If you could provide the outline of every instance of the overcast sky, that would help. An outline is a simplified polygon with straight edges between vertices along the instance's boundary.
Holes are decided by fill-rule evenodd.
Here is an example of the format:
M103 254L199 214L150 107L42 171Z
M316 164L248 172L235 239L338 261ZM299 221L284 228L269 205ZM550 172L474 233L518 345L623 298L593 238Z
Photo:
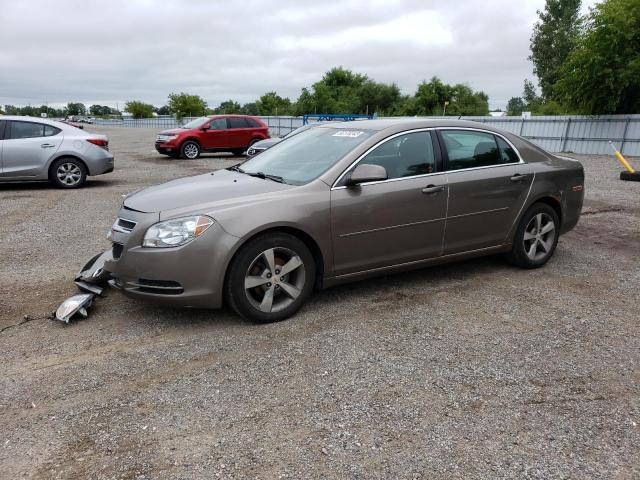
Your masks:
M272 90L295 101L302 88L318 80L329 68L340 65L384 82L396 82L404 93L414 93L418 82L436 75L448 83L466 83L489 94L491 108L503 108L510 97L521 94L524 78L532 78L532 66L528 60L530 31L545 0L399 0L239 1L187 0L179 1L121 0L3 0L0 9L0 104L60 104L75 101L115 106L127 100L140 100L160 106L166 103L168 93L183 91L200 95L213 107L230 98L243 103L253 101L263 93ZM583 0L585 12L596 0Z

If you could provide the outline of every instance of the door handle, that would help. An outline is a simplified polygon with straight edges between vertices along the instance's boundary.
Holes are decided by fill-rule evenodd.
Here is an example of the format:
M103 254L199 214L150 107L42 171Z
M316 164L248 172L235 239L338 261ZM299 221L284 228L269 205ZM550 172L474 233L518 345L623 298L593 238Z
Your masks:
M55 145L46 143L45 144L41 144L41 148L51 148L55 147Z
M528 175L516 174L512 176L511 175L510 180L513 182L520 182L524 180L528 177Z
M432 185L428 185L428 186L422 189L422 193L429 194L433 194L438 193L444 191L444 186L440 185L441 186Z

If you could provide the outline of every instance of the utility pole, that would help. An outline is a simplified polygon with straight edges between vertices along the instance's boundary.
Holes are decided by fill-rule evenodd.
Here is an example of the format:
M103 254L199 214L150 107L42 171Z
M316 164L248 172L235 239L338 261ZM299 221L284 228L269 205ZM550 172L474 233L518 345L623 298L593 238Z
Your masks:
M449 101L445 101L444 103L443 112L443 116L446 116L446 108L449 103Z

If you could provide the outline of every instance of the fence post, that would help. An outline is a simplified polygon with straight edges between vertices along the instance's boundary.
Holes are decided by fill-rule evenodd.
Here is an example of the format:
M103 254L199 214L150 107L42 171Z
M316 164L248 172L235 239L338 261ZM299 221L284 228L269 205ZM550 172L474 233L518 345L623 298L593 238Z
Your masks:
M520 128L519 135L522 136L524 125L525 119L523 116Z
M571 123L571 119L570 116L567 120L567 122L565 130L561 148L561 152L565 152L566 151L566 147L568 140L569 131Z
M628 130L631 118L627 117L624 130L620 148L620 150L619 150L621 154L624 154L624 148L625 142L627 138Z
M278 136L281 136L281 120L280 116L277 117L278 121Z

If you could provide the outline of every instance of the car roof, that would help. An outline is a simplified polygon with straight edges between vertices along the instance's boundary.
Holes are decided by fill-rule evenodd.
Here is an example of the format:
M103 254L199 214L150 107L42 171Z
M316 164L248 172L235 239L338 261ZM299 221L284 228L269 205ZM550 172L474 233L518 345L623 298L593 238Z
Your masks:
M318 125L319 128L336 128L354 130L365 130L380 131L389 129L400 130L419 128L453 127L464 128L478 128L495 131L495 129L487 125L476 122L453 119L434 119L414 117L408 118L391 118L368 120L359 120L342 122L338 122L339 125L334 124L330 125Z
M48 124L59 123L59 121L48 118L38 117L27 116L5 115L0 115L0 120L9 120L22 121L39 122Z

